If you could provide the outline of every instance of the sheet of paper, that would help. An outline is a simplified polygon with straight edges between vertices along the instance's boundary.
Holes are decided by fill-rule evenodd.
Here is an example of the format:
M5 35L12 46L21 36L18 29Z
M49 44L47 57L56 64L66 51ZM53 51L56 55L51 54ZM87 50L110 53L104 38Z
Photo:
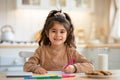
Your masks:
M61 71L60 71L48 71L48 74L52 74L61 75L65 73Z
M58 75L67 74L73 74L80 75L84 75L86 73L65 73L61 71L48 71L48 74L54 74Z

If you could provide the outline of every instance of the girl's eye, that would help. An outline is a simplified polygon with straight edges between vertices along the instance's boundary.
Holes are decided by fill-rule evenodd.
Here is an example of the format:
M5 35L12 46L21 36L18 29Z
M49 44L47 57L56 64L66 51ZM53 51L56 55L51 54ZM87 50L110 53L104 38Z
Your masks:
M57 31L52 31L54 33Z
M65 31L61 31L60 33L65 33Z
M65 33L67 31L60 31L60 33Z

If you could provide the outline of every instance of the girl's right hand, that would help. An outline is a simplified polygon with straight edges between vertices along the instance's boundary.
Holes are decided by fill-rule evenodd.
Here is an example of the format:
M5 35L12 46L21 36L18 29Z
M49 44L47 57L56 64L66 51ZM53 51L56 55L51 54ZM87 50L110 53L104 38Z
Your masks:
M64 69L63 68L63 72L68 73L74 73L75 71L75 69L73 65L70 65Z
M37 74L46 74L47 72L48 71L41 67L37 67L39 68L35 69L34 73Z

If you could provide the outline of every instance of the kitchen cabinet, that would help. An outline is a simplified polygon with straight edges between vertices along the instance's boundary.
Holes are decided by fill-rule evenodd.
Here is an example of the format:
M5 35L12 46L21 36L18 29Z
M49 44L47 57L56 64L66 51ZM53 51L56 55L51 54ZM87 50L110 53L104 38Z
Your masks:
M120 53L120 48L111 48L105 47L102 47L98 48L87 48L85 49L85 53L82 54L88 58L86 59L88 59L92 62L95 67L95 69L98 69L98 54L108 54L108 69L120 69L120 55L119 51Z
M41 1L42 0L18 0L16 1L17 5L17 8L21 8L25 9L30 8L40 8L42 6Z
M28 45L27 47L26 43L24 46L19 44L20 45L16 45L12 44L10 45L6 46L8 45L0 45L0 72L7 71L22 71L24 63L24 59L21 57L19 53L22 51L34 52L35 50L38 46L34 46L30 45L32 46Z
M93 11L94 5L94 0L17 0L17 8L19 8L28 9L26 8L33 9L33 8L36 9L56 9L71 10L82 10Z

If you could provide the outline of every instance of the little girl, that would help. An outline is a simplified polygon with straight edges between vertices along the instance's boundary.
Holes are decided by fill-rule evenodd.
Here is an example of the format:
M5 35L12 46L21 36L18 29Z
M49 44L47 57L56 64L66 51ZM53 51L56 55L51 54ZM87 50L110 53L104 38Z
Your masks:
M84 72L90 71L93 70L93 66L91 62L87 60L84 56L77 52L75 48L76 48L74 41L74 35L73 31L74 31L73 25L71 21L71 19L67 13L64 13L60 10L52 10L48 15L44 25L44 27L41 33L40 41L39 42L39 46L36 50L33 56L29 58L29 59L24 65L24 71L31 72L38 74L44 74L48 72L46 71L56 70L60 70L65 72L66 73ZM74 63L68 66L69 67L64 68L65 66L69 61L72 57L75 57Z

